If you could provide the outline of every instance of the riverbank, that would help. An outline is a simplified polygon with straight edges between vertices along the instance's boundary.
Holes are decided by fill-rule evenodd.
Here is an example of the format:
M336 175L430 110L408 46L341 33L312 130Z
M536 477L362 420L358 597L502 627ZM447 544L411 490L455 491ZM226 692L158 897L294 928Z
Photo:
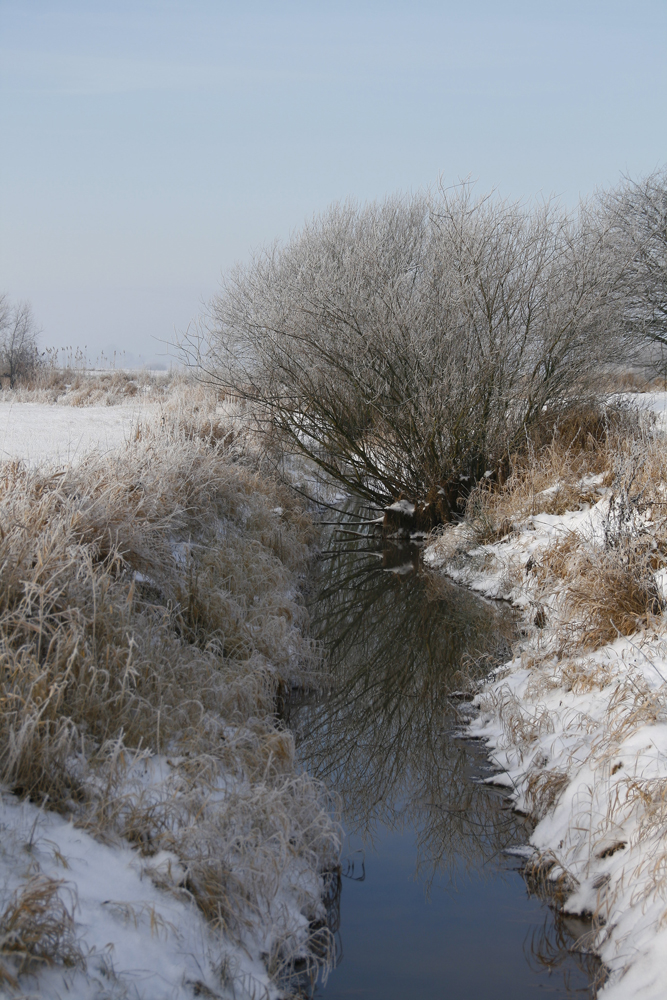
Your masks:
M325 924L323 873L338 862L339 840L325 789L295 767L293 737L276 722L275 705L280 687L310 679L319 669L319 652L305 636L306 613L299 593L314 536L311 523L289 492L258 470L256 459L195 386L190 400L183 384L169 398L141 406L130 419L129 405L76 407L11 400L4 436L6 460L0 470L0 723L0 991L23 996L122 997L250 997L277 997L293 962L312 967L328 962L330 943ZM28 463L18 461L11 425L22 430L21 406L42 423L43 439Z
M496 670L474 699L468 732L485 740L498 772L489 780L507 786L518 809L535 819L531 864L536 877L548 879L558 888L564 913L591 916L591 930L580 946L600 955L610 975L600 995L611 1000L662 998L667 978L667 627L665 620L667 461L663 420L665 394L653 394L639 419L629 414L592 441L546 450L502 488L470 499L466 522L448 528L425 549L424 562L485 596L508 600L520 611L521 635L512 660Z

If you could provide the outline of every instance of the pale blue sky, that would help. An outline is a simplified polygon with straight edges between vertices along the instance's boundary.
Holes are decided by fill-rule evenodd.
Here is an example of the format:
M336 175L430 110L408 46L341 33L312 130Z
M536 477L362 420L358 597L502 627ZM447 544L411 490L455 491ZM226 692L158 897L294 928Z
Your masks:
M387 0L228 3L223 0L84 0L0 0L0 290L31 300L48 344L88 344L90 354L110 345L149 357L162 350L152 338L169 339L199 311L199 302L214 293L220 272L260 243L285 236L311 214L348 195L363 200L469 176L509 196L559 195L569 204L628 173L639 175L667 162L667 0L533 2L406 2Z

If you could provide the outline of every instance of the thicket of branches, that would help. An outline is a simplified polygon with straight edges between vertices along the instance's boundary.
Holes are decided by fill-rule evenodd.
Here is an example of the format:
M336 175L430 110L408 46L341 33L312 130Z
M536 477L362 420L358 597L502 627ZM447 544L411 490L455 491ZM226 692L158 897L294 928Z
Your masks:
M616 289L617 305L623 326L638 343L644 342L654 366L664 377L667 373L667 167L638 181L627 178L621 186L602 198L604 218L610 232L618 278Z
M0 298L0 377L8 378L13 389L19 381L27 380L34 375L40 360L37 345L38 330L34 320L31 308L28 303L19 303L12 306L7 296L1 293Z
M476 199L468 186L361 206L350 203L334 206L283 244L264 249L229 274L212 303L208 320L189 336L186 346L204 378L248 401L288 446L306 454L330 477L378 504L400 497L430 508L433 520L447 519L469 487L483 476L496 475L541 423L553 424L565 409L596 401L611 367L630 353L634 341L621 302L627 255L620 247L618 217L606 204L570 215L550 203L531 208L490 197Z

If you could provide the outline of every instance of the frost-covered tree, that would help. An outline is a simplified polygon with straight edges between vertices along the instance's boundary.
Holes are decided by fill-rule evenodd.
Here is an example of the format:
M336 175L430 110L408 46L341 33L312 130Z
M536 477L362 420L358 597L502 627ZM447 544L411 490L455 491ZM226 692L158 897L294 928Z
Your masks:
M435 520L448 517L467 486L504 462L535 424L595 390L594 377L615 351L607 299L608 276L603 231L583 213L574 219L550 203L532 209L490 197L476 199L468 186L453 190L389 200L360 207L352 203L336 205L295 234L286 245L272 245L229 274L212 304L208 320L186 344L207 379L253 403L264 415L266 425L349 489L378 503L400 496L430 506Z
M664 368L667 357L667 168L638 181L627 179L621 187L603 197L603 207L615 254L617 303L625 328L634 335L637 346L646 345L654 360Z
M37 367L39 358L37 347L38 332L30 305L24 302L12 306L6 295L0 295L0 376L9 378L10 386L14 387L18 380L30 377Z

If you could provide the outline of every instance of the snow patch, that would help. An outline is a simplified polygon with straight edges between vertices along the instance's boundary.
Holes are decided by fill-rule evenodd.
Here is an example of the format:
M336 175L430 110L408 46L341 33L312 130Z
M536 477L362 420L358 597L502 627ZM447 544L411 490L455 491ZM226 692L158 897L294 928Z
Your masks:
M65 995L75 1000L92 1000L102 995L137 999L149 996L158 1000L192 1000L193 995L225 996L221 971L236 977L236 997L277 997L278 991L270 985L263 963L214 932L184 890L180 895L162 890L154 884L161 869L178 867L178 860L166 852L144 860L130 846L104 844L57 815L5 793L0 795L0 895L3 911L9 898L38 873L61 883L59 893L73 917L75 937L83 963L73 968L56 965L39 967L38 975L22 976L22 983L45 1000L59 1000ZM239 982L248 987L239 992Z
M416 509L414 504L406 500L397 501L385 508L386 511L392 511L404 514L410 516L414 515Z

